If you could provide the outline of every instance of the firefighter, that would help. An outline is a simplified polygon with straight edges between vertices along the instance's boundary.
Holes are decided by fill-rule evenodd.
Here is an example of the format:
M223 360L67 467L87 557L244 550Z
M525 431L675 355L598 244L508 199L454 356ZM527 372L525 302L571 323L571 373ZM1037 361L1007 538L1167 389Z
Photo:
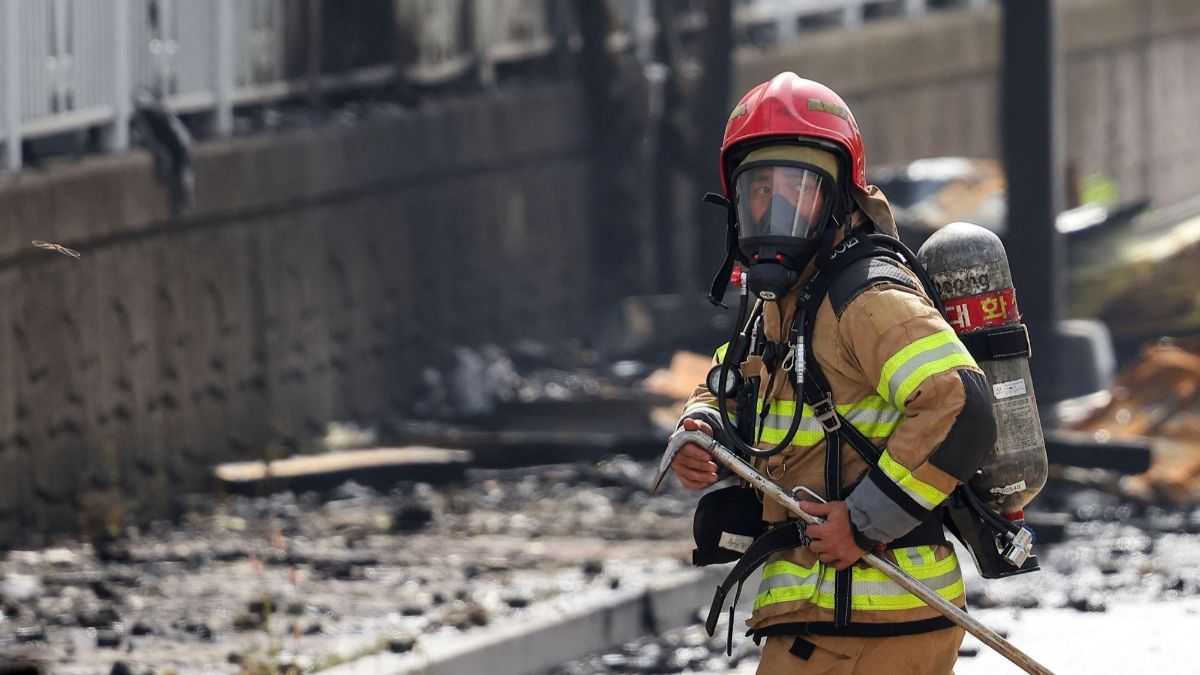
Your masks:
M733 367L758 388L754 411L727 406L727 416L750 420L753 431L722 417L711 387L699 386L686 404L679 428L713 434L736 433L755 448L778 447L774 455L754 458L755 466L785 488L808 487L827 502L804 501L804 509L826 521L807 528L808 544L780 550L767 557L748 627L763 647L758 673L951 673L964 632L859 559L867 551L877 551L953 603L966 606L960 565L942 530L940 506L957 485L970 478L997 436L990 400L983 374L908 267L880 258L840 270L812 317L810 355L828 383L830 408L802 403L785 355L792 353L799 302L819 263L859 235L876 232L897 236L886 198L865 180L865 154L857 123L843 100L826 86L785 71L748 92L731 112L720 153L720 168L725 198L736 220L737 250L750 291L763 302L755 351ZM717 466L703 449L690 443L677 456L670 467L686 489L705 488L718 480ZM846 433L857 433L881 451L874 465L835 439ZM760 514L769 525L790 520L785 509L766 499ZM714 364L724 359L727 346L719 348Z

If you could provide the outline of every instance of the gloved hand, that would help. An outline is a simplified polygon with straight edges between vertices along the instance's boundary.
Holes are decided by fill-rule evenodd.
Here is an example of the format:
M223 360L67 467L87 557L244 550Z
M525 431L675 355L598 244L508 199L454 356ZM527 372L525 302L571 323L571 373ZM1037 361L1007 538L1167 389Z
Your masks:
M840 571L849 567L859 560L866 552L855 544L848 508L844 501L832 501L824 503L808 501L800 501L802 510L812 515L824 518L824 523L806 526L805 534L811 538L810 548L822 563L828 564Z
M718 480L718 467L709 453L699 446L693 443L686 443L680 450L671 465L671 469L685 489L699 489L709 486ZM699 431L711 437L714 433L712 427L706 422L690 418L685 418L680 429L677 433L684 431Z

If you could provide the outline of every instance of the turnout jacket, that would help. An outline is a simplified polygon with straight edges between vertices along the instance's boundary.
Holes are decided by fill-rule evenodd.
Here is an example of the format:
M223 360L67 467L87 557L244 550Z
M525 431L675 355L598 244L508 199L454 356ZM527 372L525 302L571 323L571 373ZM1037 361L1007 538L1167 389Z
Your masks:
M930 517L956 486L972 476L997 435L983 373L908 269L912 284L883 282L862 286L866 278L854 265L840 274L817 311L810 351L827 378L837 411L883 452L878 465L872 466L847 446L841 456L843 492L859 547L880 550ZM805 547L776 552L766 562L749 626L756 631L777 624L825 623L834 621L834 568L823 564ZM852 566L851 624L890 624L883 632L919 632L940 614L863 562ZM786 490L802 484L825 497L826 442L823 427L804 404L802 422L790 445L771 458L755 460L756 466ZM945 543L884 549L882 555L955 604L965 606L963 580L953 548ZM743 375L761 377L755 419L770 405L755 447L771 448L784 438L799 400L786 373L778 372L768 391L769 375L760 357L751 356L742 367ZM768 304L763 313L766 339L784 341L799 294L808 276L781 302ZM702 384L687 402L683 416L703 419L716 427L720 422L715 399ZM763 502L763 519L772 525L791 519L789 512L769 499ZM724 345L713 358L716 364L723 358ZM727 412L736 415L732 399Z

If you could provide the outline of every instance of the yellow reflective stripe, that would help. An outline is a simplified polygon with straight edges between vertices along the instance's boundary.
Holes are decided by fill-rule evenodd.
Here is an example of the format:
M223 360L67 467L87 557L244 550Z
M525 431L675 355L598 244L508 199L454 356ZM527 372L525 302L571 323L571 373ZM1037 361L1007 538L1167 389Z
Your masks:
M911 359L924 352L947 344L957 338L953 332L941 331L909 343L889 357L881 369L880 380L876 389L885 399L892 400L890 393L886 386L899 369Z
M935 561L935 557L933 549L931 546L922 546L917 548L923 564L930 565Z
M947 498L947 494L913 476L911 471L891 458L888 452L884 450L879 460L878 465L881 470L910 497L924 508L931 510Z
M773 589L758 595L755 602L754 611L766 606L784 602L807 601L813 601L817 586L806 584Z
M852 422L852 425L868 438L882 438L890 436L900 421L869 423L862 423ZM826 438L823 430L808 428L807 424L803 422L790 443L795 446L804 447L815 446ZM788 429L768 426L763 429L761 435L762 441L776 444L780 442L786 437Z
M892 549L896 555L898 563L901 569L908 570L917 568L926 569L932 569L936 561L934 547L930 545L920 545L920 546Z
M880 438L889 437L903 419L902 413L885 400L875 396L869 396L853 404L844 406L840 405L836 406L841 414L856 428L865 436L869 438Z
M770 406L772 414L790 417L794 415L796 408L796 401L792 400L776 400L771 402ZM761 398L756 399L756 411L761 413L767 403ZM807 416L811 414L811 410L809 406L803 405L803 414Z
M826 609L833 609L835 601L833 591L835 570L818 562L812 568L805 568L787 561L776 561L764 567L762 589L756 598L755 609L783 602L807 601ZM922 546L897 550L897 557L901 568L927 585L945 599L952 600L966 592L954 553L940 561L933 560L933 547ZM899 586L875 569L853 567L854 591L851 601L852 609L875 610L900 610L924 607L925 603ZM923 560L932 560L932 563L915 563L912 559L914 553Z
M900 423L900 419L890 421L870 422L860 422L850 419L852 425L868 438L878 438L889 437L898 425Z
M837 411L867 438L885 438L891 435L903 418L902 414L881 397L869 396L854 404L836 404ZM771 403L770 411L766 418L761 438L764 443L777 444L785 438L795 413L797 401L792 400L776 400ZM824 440L825 434L809 405L803 405L803 416L792 444L798 446L813 446ZM763 399L758 399L756 403L757 412L761 413L765 406Z
M913 374L909 376L899 388L896 397L897 407L903 410L906 402L910 395L927 379L931 376L945 372L957 367L978 367L972 356L962 348L963 352L950 355L924 365L917 369Z
M927 564L923 562L919 563L909 560L908 564L900 563L901 568L915 578L923 581L949 573L958 568L957 557L952 553L944 559L939 561L935 560ZM882 572L872 567L862 568L855 567L854 580L887 582L894 583ZM931 546L914 547L920 551L923 560L926 549L933 557L933 550Z
M863 399L853 404L836 406L840 412L843 412L843 408L848 409L888 410L895 408L885 399L878 396L868 396Z
M953 331L942 331L917 340L892 355L884 364L876 390L898 409L903 410L907 399L917 387L929 377L956 367L978 367Z
M928 545L896 549L897 557L900 568L918 580L926 580L952 572L958 567L956 555L952 552L945 558L939 561L935 559L934 548ZM800 577L806 580L816 576L819 569L825 579L832 581L836 573L835 568L816 562L812 567L806 568L787 560L779 560L764 565L762 577L764 581L775 577L784 576ZM853 568L854 580L868 582L882 582L895 583L882 572L872 567L857 567ZM913 561L913 554L920 558L922 562ZM897 585L897 589L904 590Z
M729 346L729 342L726 342L718 347L715 352L714 356L714 360L719 363L724 361L725 355Z
M821 442L825 437L823 431L802 430L802 429L797 431L791 442L792 445L804 447L807 446L814 446ZM767 443L774 445L783 441L787 434L788 429L768 428L763 429L761 433L761 440L764 444Z
M893 406L884 398L877 396L868 396L857 402L848 404L836 404L835 409L844 416L860 410L883 411L895 410ZM790 417L794 414L797 402L793 400L781 400L771 401L771 410L773 414ZM804 417L811 417L813 414L810 405L804 404L802 409ZM760 413L766 403L760 397L757 401L757 409Z
M852 598L851 603L852 609L867 610L903 610L914 609L926 606L925 602L910 594L906 596L889 596L859 595L855 594ZM961 577L945 587L931 589L947 600L953 600L963 595L965 591L965 586ZM835 602L833 594L822 594L818 596L816 604L820 607L827 609L834 609Z
M819 582L818 575L825 584L833 584L836 572L835 568L823 566L819 561L810 568L805 568L788 561L775 561L764 566L760 591L756 598L755 609L772 604L802 600L811 600L817 592ZM772 579L787 581L794 579L799 582L780 586L771 583Z

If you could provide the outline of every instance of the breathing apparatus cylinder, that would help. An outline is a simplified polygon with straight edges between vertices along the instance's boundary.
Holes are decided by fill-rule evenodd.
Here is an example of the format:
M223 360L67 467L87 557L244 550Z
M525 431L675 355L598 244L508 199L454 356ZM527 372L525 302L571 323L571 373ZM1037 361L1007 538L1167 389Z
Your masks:
M1021 321L1006 254L999 237L984 228L966 222L948 224L930 237L916 255L927 270L945 306L946 317L974 357L991 385L993 409L998 429L997 445L985 455L976 475L968 482L971 492L994 513L1000 513L1006 525L1001 529L983 513L971 518L952 507L950 515L985 579L1036 569L1036 559L1031 557L1032 531L1023 525L1023 509L1045 485L1048 468L1047 454L1028 362L1030 352L1027 331ZM977 539L975 547L967 539Z

